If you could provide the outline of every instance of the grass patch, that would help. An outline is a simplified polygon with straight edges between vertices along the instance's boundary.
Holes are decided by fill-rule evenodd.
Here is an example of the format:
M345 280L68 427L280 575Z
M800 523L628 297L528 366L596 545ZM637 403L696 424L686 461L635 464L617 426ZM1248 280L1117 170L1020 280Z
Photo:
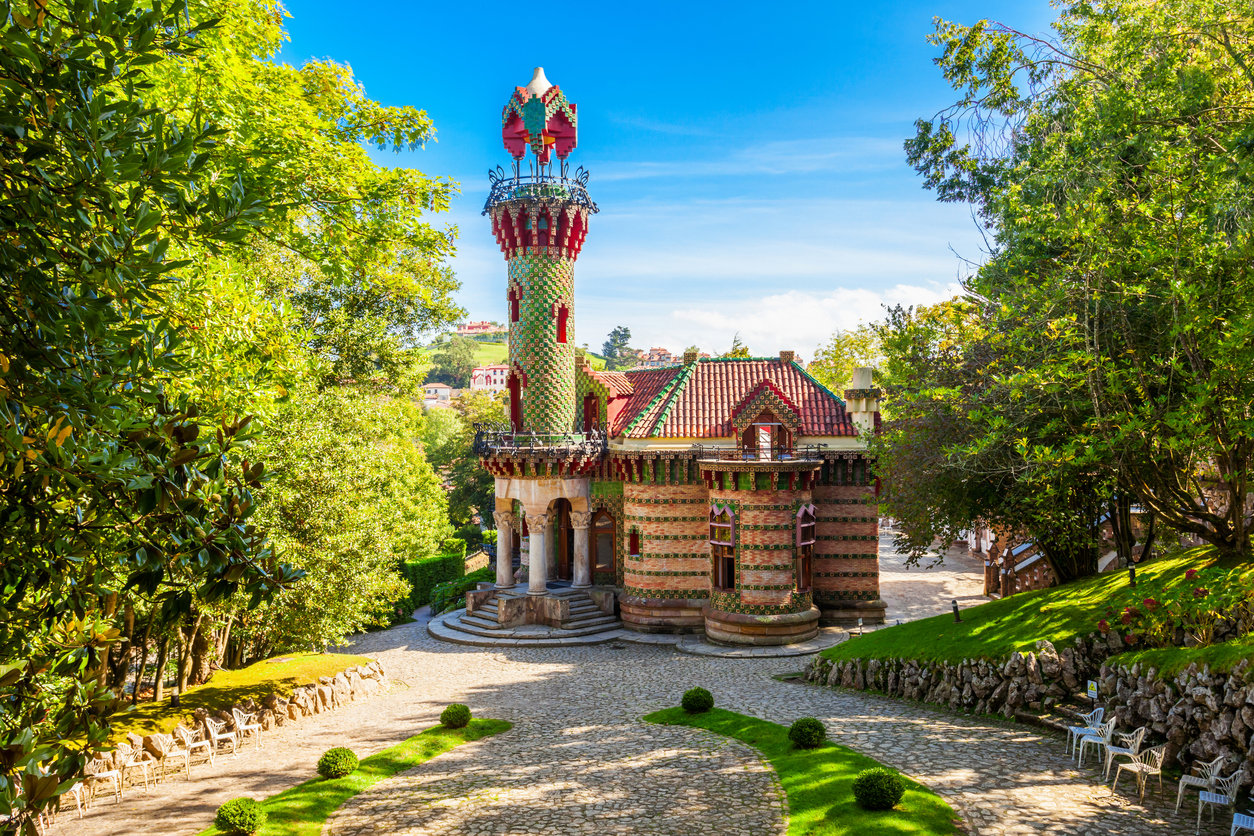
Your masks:
M167 699L159 703L145 703L114 715L111 739L115 742L123 740L128 732L144 735L171 732L180 721L190 721L196 708L203 708L209 711L228 710L231 705L251 698L258 701L270 694L277 693L286 696L299 686L315 682L322 676L332 676L348 668L369 663L368 657L344 654L293 653L255 663L243 669L217 671L207 683L189 688L181 698L179 707L173 708Z
M1157 669L1160 677L1172 677L1191 664L1208 665L1213 672L1227 672L1242 660L1254 660L1254 634L1248 634L1230 641L1205 647L1181 648L1157 648L1130 652L1111 657L1108 663L1129 666L1139 662L1143 671L1147 666Z
M1128 586L1127 572L1115 571L1052 588L1023 592L963 610L961 623L955 623L951 613L877 630L848 640L821 653L831 660L907 658L925 661L954 662L976 658L1002 660L1016 651L1031 650L1037 640L1047 639L1060 649L1076 637L1094 632L1109 599ZM1195 555L1152 560L1137 568L1138 579L1171 578L1201 565Z
M511 728L512 724L506 721L489 719L473 719L467 727L454 730L439 726L427 730L361 761L357 770L345 777L327 780L316 778L274 795L260 802L268 815L266 823L259 832L259 836L319 836L328 817L349 799L377 783L429 760L461 744L503 732ZM220 836L225 832L212 825L197 836ZM310 771L314 772L314 764L310 764Z
M789 810L788 835L793 836L927 836L962 833L953 809L932 791L903 775L906 791L900 803L890 811L873 812L862 809L852 795L851 784L861 770L883 765L851 749L829 741L815 749L800 750L793 747L786 727L723 709L692 715L678 707L646 715L647 722L705 729L737 739L758 749L775 769L787 796Z

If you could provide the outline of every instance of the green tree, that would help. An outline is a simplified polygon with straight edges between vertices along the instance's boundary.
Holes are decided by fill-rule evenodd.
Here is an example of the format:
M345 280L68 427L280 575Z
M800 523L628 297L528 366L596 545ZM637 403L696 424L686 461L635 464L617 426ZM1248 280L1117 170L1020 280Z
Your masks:
M365 387L332 387L320 391L304 390L292 396L259 446L272 473L260 497L259 522L267 527L276 551L305 572L305 577L252 613L241 615L233 632L236 640L245 644L248 658L263 658L271 653L339 643L349 634L373 624L386 623L387 606L407 592L396 565L402 560L433 556L451 531L443 488L417 442L423 433L421 409L408 398L389 397Z
M476 366L475 357L477 346L474 340L459 336L442 341L433 348L431 353L432 369L428 376L428 380L446 383L456 388L468 388L473 371Z
M449 496L449 513L454 525L460 527L471 521L473 516L478 515L484 521L490 520L495 507L494 498L494 478L482 465L473 448L476 425L499 427L506 424L504 397L481 391L468 391L458 398L454 405L461 422L461 428L456 440L449 448L448 469L452 489Z
M199 409L189 398L170 396L167 385L181 374L180 333L161 313L160 297L179 286L185 264L166 256L173 250L210 249L240 241L265 210L237 180L204 180L214 134L149 105L143 67L188 54L201 37L177 10L68 0L19 9L6 5L0 35L0 144L0 270L6 278L0 311L0 390L6 418L0 430L0 588L0 811L27 834L36 833L35 811L47 807L81 772L87 756L103 743L116 700L103 686L109 646L119 638L119 595L140 594L170 618L189 610L193 596L213 602L239 592L254 605L299 576L272 556L252 518L263 468L240 460L248 440L248 418L202 425Z
M751 354L748 348L741 340L738 331L733 338L732 344L727 353L719 356L726 358L750 358Z
M607 370L614 370L629 367L632 363L632 353L629 347L631 332L627 326L617 326L610 333L602 348Z
M1252 314L1249 127L1246 115L1254 99L1247 55L1254 46L1254 14L1226 3L1177 0L1151 4L1126 0L1102 5L1064 2L1050 42L982 22L969 28L941 22L933 39L946 50L939 64L960 95L955 105L931 120L921 120L907 155L942 199L972 202L994 236L994 257L968 282L973 294L989 302L1005 361L1000 369L1008 403L1058 404L1057 421L1066 425L1065 444L1019 432L1029 456L1044 461L1108 461L1119 486L1173 527L1211 543L1227 556L1250 559L1249 521L1245 509L1254 439L1254 346L1249 329Z
M820 348L807 368L810 374L838 395L850 386L854 369L860 367L878 368L882 359L877 335L872 325L864 323L851 330L838 331Z

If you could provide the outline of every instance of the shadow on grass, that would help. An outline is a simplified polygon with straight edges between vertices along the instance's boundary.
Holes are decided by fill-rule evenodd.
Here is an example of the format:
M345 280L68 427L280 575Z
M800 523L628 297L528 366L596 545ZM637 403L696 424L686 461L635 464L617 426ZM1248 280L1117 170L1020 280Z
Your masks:
M259 832L259 836L317 836L322 830L328 817L349 799L379 782L419 765L461 744L506 731L512 727L510 722L488 719L474 719L466 728L454 730L439 726L425 731L363 760L353 774L337 779L312 779L261 801L267 815L267 822ZM215 826L202 831L201 836L220 836L224 833Z
M851 786L857 773L882 764L849 748L830 742L811 750L796 749L789 739L787 727L722 709L692 715L679 708L672 708L644 716L647 722L703 729L737 739L758 749L774 768L786 793L789 807L788 833L792 836L888 836L934 836L963 833L955 813L949 805L932 791L903 775L907 789L902 801L892 810L875 812L862 809L853 798Z

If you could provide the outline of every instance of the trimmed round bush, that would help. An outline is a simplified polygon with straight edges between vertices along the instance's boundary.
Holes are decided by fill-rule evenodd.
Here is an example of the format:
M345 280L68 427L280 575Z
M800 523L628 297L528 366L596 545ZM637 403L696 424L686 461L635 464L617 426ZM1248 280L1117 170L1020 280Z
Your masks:
M357 769L359 765L359 759L352 750L342 747L337 747L329 750L322 755L317 764L317 773L327 779L339 778L348 775Z
M852 784L852 791L859 805L868 810L889 810L899 803L905 791L905 786L899 775L893 771L881 766L864 770L857 775Z
M813 749L822 744L826 738L826 729L820 721L811 717L797 719L791 726L788 735L790 739L797 748L806 749Z
M256 800L245 797L239 797L228 801L219 807L215 816L215 826L233 836L250 836L258 831L264 824L267 818L266 812Z
M714 705L714 699L709 691L701 687L695 687L685 692L682 698L681 705L684 710L691 714L708 712Z
M458 729L467 726L471 719L471 712L467 705L461 704L451 704L442 711L440 718L441 723L446 727L452 729Z

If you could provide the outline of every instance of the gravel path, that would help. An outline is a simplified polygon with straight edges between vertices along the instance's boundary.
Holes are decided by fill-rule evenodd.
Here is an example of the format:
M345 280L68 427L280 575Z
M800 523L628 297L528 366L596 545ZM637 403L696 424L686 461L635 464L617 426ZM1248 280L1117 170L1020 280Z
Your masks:
M304 721L267 737L266 748L196 769L192 783L177 778L150 793L131 791L121 805L102 800L82 823L63 815L57 834L194 833L208 824L217 805L233 795L266 795L309 777L318 754L334 745L348 745L365 756L436 722L447 702L467 702L477 714L511 720L516 727L508 733L464 746L375 787L349 802L329 823L328 833L498 834L780 834L785 810L774 777L750 748L697 730L656 727L638 721L643 713L674 705L685 688L704 684L724 707L783 723L808 714L822 719L835 739L902 769L946 796L979 834L1123 834L1141 836L1188 832L1193 816L1143 807L1071 767L1056 736L980 717L969 717L868 694L781 683L773 676L799 670L805 659L728 659L682 655L670 647L620 643L593 647L484 650L431 641L420 622L361 637L352 649L381 659L398 686L388 694ZM913 590L900 611L948 605ZM1206 833L1228 833L1223 815Z

